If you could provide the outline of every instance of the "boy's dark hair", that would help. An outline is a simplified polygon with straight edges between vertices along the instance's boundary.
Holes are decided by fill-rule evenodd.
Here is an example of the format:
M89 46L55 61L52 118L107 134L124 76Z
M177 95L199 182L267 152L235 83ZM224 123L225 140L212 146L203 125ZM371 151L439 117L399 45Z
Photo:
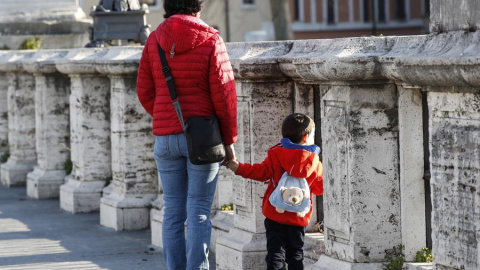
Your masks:
M299 113L294 113L287 116L284 120L282 126L282 135L284 138L288 138L291 142L296 143L300 143L304 135L308 135L312 132L315 125L314 121L306 115Z
M201 11L203 7L206 0L164 0L164 4L163 4L165 12L164 18L168 18L176 14L181 14L192 15L196 14Z

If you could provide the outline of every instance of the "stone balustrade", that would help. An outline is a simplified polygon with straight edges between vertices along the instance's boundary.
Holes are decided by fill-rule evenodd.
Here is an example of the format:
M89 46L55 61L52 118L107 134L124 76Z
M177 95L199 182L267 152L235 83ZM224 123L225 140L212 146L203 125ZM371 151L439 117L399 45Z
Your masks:
M306 242L321 250L321 254L313 254L309 245L305 249L309 269L380 269L387 253L402 244L408 261L412 261L416 251L426 246L427 228L431 223L434 265L438 269L478 269L480 265L479 195L480 153L480 32L459 30L422 36L398 37L369 37L322 40L227 44L235 75L237 88L239 140L235 146L239 160L246 162L260 162L265 158L267 149L279 141L281 121L289 113L302 112L314 117L317 123L317 141L323 147L325 235ZM27 52L0 52L0 153L10 151L10 158L1 168L2 183L7 186L27 183L28 195L35 198L60 196L60 207L74 213L100 210L101 224L119 230L141 229L152 226L152 243L161 246L162 194L152 156L154 138L150 128L150 119L136 99L135 80L142 47L112 47L103 49L86 49ZM261 203L266 184L237 177L222 169L214 205L212 248L216 255L217 269L264 269L265 241ZM433 208L431 221L426 214L426 187L430 187ZM70 158L74 170L68 177L61 167ZM221 205L234 203L234 213L219 211ZM431 174L430 185L425 186L426 170ZM4 143L8 132L8 148ZM307 231L315 231L311 223Z

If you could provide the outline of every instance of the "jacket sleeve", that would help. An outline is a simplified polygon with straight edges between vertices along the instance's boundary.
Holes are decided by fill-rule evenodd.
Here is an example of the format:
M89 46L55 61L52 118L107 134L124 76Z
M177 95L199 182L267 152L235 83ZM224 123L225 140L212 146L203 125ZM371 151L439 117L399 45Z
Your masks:
M318 162L315 167L315 169L311 176L312 180L312 181L310 185L311 192L316 195L323 195L323 190L324 192L323 185L323 167L322 163L318 160Z
M262 163L256 164L240 163L238 169L235 174L238 175L242 176L242 177L251 179L264 182L272 178L273 176L273 170L271 162L269 156L267 156L267 157Z
M228 145L235 143L237 139L237 99L233 71L230 61L223 39L219 36L217 36L214 49L210 57L209 76L209 81L211 92L211 96L215 109L216 114L219 120L222 137L225 144Z
M143 50L138 71L137 82L137 93L139 101L148 113L153 116L154 105L155 99L155 86L151 68L150 64L149 53L148 41Z

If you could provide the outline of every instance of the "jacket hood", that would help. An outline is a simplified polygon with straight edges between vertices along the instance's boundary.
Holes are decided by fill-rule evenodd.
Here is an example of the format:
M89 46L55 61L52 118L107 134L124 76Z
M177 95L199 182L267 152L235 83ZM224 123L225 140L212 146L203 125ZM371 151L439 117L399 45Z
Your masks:
M175 54L180 54L185 53L201 45L218 34L217 30L209 26L198 17L189 15L177 14L165 19L163 23L160 24L155 32L156 39L164 51L168 53L174 50Z
M291 175L295 177L302 178L307 178L313 173L315 169L312 165L315 164L314 160L319 158L317 153L320 153L320 149L317 145L305 146L291 143L287 144L286 141L282 141L282 143L277 145L273 149L280 163L282 168Z

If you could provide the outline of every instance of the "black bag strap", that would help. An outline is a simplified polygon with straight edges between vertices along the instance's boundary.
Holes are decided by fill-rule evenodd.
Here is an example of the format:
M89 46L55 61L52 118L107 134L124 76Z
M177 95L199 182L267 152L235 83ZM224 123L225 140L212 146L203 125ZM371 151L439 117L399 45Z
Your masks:
M186 131L187 127L184 122L182 113L178 98L176 92L174 82L168 64L165 54L165 52L157 42L157 44L158 50L162 66L162 71L164 75L169 91L170 96L178 118L182 127L183 130Z

